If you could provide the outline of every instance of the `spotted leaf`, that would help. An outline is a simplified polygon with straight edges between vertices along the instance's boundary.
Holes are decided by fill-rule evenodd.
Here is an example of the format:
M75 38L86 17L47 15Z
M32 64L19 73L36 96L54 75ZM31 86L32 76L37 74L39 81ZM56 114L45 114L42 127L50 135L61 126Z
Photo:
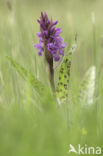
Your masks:
M59 104L62 103L64 103L68 97L69 87L70 75L71 65L72 59L72 55L75 50L77 46L76 44L73 44L68 54L64 57L63 62L61 65L59 73L59 80L56 88L56 92L57 100Z

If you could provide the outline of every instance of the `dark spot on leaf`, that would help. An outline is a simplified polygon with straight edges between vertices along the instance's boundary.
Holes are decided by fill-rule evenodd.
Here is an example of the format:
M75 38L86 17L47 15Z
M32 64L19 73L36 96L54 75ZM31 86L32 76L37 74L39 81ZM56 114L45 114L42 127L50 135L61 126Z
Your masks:
M70 76L70 72L66 73L69 75L67 76Z
M62 70L59 72L63 74L64 73Z
M64 84L64 88L67 89L67 84Z
M61 70L65 70L64 69L62 66Z
M66 59L65 62L66 64L68 61L68 59Z
M67 65L67 68L70 68L70 65Z
M64 75L64 78L67 78L67 75Z
M60 85L63 85L62 81L61 83L60 81Z
M59 77L59 80L61 80L61 77Z
M70 52L69 55L72 55L72 52Z
M64 87L67 91L67 86L65 86Z
M60 85L60 83L57 84Z

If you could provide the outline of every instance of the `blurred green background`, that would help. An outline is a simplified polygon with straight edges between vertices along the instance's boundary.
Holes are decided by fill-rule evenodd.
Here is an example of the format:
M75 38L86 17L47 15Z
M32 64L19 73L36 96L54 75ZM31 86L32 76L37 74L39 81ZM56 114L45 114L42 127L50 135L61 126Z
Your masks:
M89 146L103 146L103 117L102 113L103 109L102 103L103 103L103 31L103 22L102 18L103 12L103 0L0 0L0 156L57 156L74 155L72 154L68 154L69 144L73 144L76 147L80 143L82 145L86 144ZM53 102L47 97L39 97L37 93L30 87L28 92L28 86L11 66L6 56L10 56L30 71L41 81L46 85L47 79L45 73L45 64L43 58L38 56L37 51L34 47L34 43L38 42L36 34L39 30L39 25L36 20L40 17L40 11L47 12L48 16L52 16L54 20L58 20L59 22L58 26L62 28L63 33L60 35L64 38L64 42L67 43L67 47L65 51L68 51L71 46L75 41L75 36L77 33L77 49L73 57L71 75L71 86L73 97L68 104L54 108L48 108L49 102L52 106ZM80 103L78 101L77 96L78 88L84 74L91 65L96 65L97 71L97 94L95 98L96 102L89 108L82 108ZM29 110L25 111L25 107L27 100L30 106ZM56 73L55 79L56 81L58 76ZM41 106L45 108L42 111ZM54 72L58 73L58 69Z

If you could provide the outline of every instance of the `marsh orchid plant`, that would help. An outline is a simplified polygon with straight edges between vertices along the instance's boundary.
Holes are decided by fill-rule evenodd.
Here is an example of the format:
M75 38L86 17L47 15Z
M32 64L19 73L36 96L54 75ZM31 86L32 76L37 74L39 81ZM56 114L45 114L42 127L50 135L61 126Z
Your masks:
M53 21L53 18L49 19L46 13L41 12L41 16L39 20L37 20L40 25L40 32L36 33L39 38L39 43L37 44L35 44L35 49L36 47L38 51L38 55L41 56L44 54L48 71L49 73L49 75L47 76L50 82L52 89L53 92L59 104L64 103L67 101L68 101L70 89L70 81L71 69L72 55L74 52L77 46L76 42L74 43L68 52L64 55L64 50L67 44L63 43L63 39L60 35L62 31L61 32L61 28L56 28L58 21ZM96 69L94 65L87 73L82 82L81 85L79 93L79 97L82 102L80 103L85 103L89 105L91 105L93 102L93 98L95 87L95 85ZM46 95L44 94L49 92L48 87L36 78L35 75L33 75L24 68L14 60L8 56L8 60L10 61L12 65L15 69L23 78L26 82L31 84L36 91L41 95ZM54 82L54 69L53 65L55 62L59 62L61 59L62 57L63 59L59 67L59 70L57 83ZM92 94L87 94L90 92ZM51 94L47 94L50 95L51 97ZM56 84L56 88L55 86Z
M35 44L35 49L36 47L38 51L38 55L41 56L42 56L43 51L45 53L45 57L47 62L49 66L49 69L50 81L53 89L55 90L54 80L54 76L53 61L57 62L60 61L61 57L65 56L64 55L64 49L66 46L65 42L64 44L63 42L63 38L61 37L60 36L61 31L62 33L61 28L56 28L56 26L58 22L59 21L53 21L53 18L49 19L47 14L42 12L41 11L41 16L39 20L37 20L40 25L40 32L37 33L37 35L39 38L39 43L37 44Z

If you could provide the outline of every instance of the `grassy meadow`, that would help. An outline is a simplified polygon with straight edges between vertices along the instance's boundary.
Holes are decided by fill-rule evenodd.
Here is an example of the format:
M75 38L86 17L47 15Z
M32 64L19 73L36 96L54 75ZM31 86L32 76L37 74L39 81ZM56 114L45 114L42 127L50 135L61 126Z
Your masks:
M96 147L98 146L103 147L103 22L102 18L103 12L103 0L51 0L53 1L45 0L0 0L0 156L73 156L81 154L69 153L69 144L73 144L76 149L78 144ZM75 42L75 36L77 33L77 48L72 58L72 63L70 79L70 90L69 98L67 102L59 106L52 95L50 88L47 82L47 76L45 73L45 64L44 57L39 57L37 51L34 47L34 43L38 43L38 39L36 33L39 32L39 25L36 20L40 17L40 11L47 12L48 16L59 21L58 27L61 27L63 32L61 35L64 39L64 41L67 45L64 53L68 52L71 47ZM78 94L81 82L86 72L92 66L96 66L96 77L94 99L91 106L85 105L78 99ZM46 86L48 86L48 92L44 90L44 95L38 92L30 85L28 81L24 81L12 66L6 56L8 56L15 60L34 75L39 80ZM55 69L55 82L57 85L58 77L59 67Z

